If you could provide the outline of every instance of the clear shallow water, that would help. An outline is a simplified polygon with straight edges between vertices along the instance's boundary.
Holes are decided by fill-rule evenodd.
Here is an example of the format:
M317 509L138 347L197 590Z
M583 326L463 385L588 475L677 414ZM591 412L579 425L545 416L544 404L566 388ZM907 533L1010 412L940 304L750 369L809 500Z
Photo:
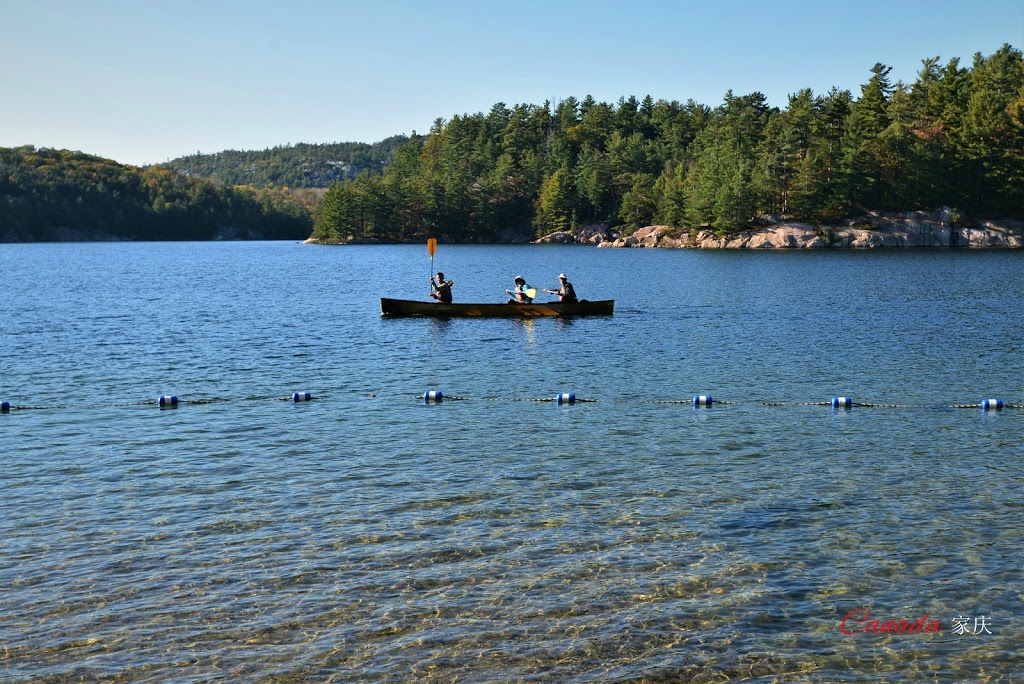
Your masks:
M1005 252L745 253L541 247L440 246L434 266L455 279L456 300L501 301L517 272L543 288L566 270L583 298L616 298L616 316L568 321L381 320L379 296L425 298L430 265L424 246L325 248L285 243L0 245L0 397L18 408L0 418L0 540L0 681L260 681L864 681L1015 681L1024 676L1021 551L1024 412L942 408L993 397L1024 405L1024 254ZM841 634L842 616L862 607L880 620L940 619L943 634ZM836 411L816 405L836 395L898 407ZM985 618L991 634L954 634L956 617ZM162 412L150 403L162 393L201 402ZM417 398L428 388L469 399L428 406ZM534 401L567 391L596 402L566 406ZM697 393L737 403L696 411L686 402ZM306 405L279 400L302 389L320 398Z

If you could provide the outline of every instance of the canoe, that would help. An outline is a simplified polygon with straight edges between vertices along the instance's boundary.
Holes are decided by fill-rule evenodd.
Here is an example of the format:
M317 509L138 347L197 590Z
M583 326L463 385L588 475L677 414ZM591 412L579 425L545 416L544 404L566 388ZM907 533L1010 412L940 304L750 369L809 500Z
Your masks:
M478 317L484 318L497 317L515 318L613 315L614 300L591 301L583 300L577 303L533 303L529 304L513 303L494 304L490 303L461 303L445 304L441 303L381 298L381 311L383 316Z

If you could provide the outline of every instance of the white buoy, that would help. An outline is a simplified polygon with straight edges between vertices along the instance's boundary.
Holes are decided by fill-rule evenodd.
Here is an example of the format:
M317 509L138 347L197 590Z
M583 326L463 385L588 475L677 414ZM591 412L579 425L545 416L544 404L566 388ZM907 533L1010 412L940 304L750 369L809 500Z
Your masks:
M443 400L443 393L440 391L428 391L424 393L423 398L425 403L441 403Z
M1003 402L999 399L986 399L982 401L981 407L983 411L995 410L996 411L1001 411L1003 407Z
M696 395L693 400L693 405L696 407L711 407L714 402L712 396L708 395Z
M846 409L852 408L853 403L851 397L832 397L831 404L832 408L837 409L839 408Z
M559 393L555 398L558 405L565 404L575 404L576 398L574 393Z
M305 392L295 392L292 396L292 400L294 403L311 401L313 399L313 395L309 391Z
M176 408L178 405L178 398L175 396L161 395L158 400L158 404L161 409L166 408Z

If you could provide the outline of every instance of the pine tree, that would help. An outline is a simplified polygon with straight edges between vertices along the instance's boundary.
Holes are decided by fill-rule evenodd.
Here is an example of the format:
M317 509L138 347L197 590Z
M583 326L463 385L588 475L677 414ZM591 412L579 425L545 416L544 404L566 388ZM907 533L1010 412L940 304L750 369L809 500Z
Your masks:
M335 181L325 193L317 207L312 237L322 241L337 242L343 239L344 210L344 192L340 183Z
M860 119L861 130L867 140L872 140L878 137L888 126L890 122L887 111L888 103L892 88L888 78L892 68L877 62L871 70L872 75L867 84L862 86L862 95L856 106Z
M619 217L628 228L636 229L648 225L652 222L657 207L653 191L654 181L650 174L636 173L627 175L631 176L630 188L624 193L619 212Z
M1007 44L990 57L975 56L964 126L960 142L966 158L978 174L976 188L972 201L974 207L1005 212L1019 211L1024 202L1024 129L1021 125L1020 111L1024 94L1024 58L1020 52Z
M655 183L656 215L655 219L658 223L671 226L681 226L685 224L686 214L685 184L686 176L686 168L684 164L671 162Z
M555 231L565 231L573 228L572 219L574 212L573 207L571 182L567 170L559 168L543 182L537 204L537 210L534 222L538 235L543 235Z

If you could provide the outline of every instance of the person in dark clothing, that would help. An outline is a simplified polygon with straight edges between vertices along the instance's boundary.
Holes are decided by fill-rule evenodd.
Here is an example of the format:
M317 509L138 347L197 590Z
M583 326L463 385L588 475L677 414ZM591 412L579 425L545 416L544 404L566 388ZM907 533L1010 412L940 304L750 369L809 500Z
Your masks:
M551 290L545 289L544 291L551 294L559 296L559 301L563 303L574 303L578 302L573 286L567 279L566 275L563 273L558 276L560 287L558 290Z
M430 296L439 302L448 304L452 303L452 289L453 281L446 281L443 272L437 272L436 282L434 278L430 278L431 290Z

